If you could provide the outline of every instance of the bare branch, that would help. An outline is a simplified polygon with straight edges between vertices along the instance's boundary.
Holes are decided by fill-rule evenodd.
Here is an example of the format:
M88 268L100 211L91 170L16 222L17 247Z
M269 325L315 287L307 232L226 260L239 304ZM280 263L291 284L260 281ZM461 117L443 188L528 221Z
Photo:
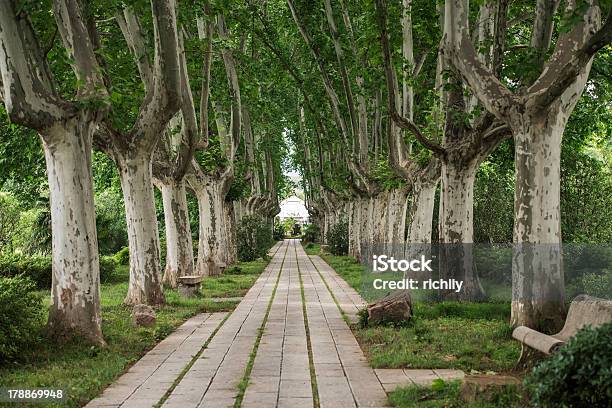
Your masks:
M301 21L297 13L293 0L287 0L287 2L295 22L306 44L309 48L316 62L323 80L324 86L329 99L330 100L333 114L339 129L341 130L341 134L346 148L350 148L350 140L347 127L341 113L339 99L333 87L324 65L322 59L311 38Z
M240 89L236 67L232 51L229 47L224 47L222 51L222 57L224 62L228 83L231 102L231 137L229 145L228 161L233 162L236 151L240 142L242 120L241 119L242 110ZM229 36L225 26L224 16L221 14L217 16L218 31L220 38L227 40Z
M353 136L358 128L354 99L344 59L344 55L340 41L335 21L333 16L333 12L330 0L324 0L325 9L325 13L329 28L330 33L332 40L343 86L345 93L349 115L351 122ZM356 143L354 139L352 143Z
M206 41L206 47L204 51L202 74L202 83L200 97L200 143L207 147L209 135L209 122L208 112L210 89L212 57L212 40L214 27L210 21L198 18L198 30L199 38ZM206 3L205 8L205 12L208 12L208 4ZM200 33L200 26L202 26L202 30Z
M418 77L426 60L428 54L430 50L428 49L427 49L422 52L418 58L416 63L412 74L414 78Z

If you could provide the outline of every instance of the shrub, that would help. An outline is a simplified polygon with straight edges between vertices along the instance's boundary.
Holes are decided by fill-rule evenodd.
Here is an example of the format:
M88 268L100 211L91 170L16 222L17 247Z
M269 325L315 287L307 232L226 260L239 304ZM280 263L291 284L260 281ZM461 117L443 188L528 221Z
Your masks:
M344 255L348 254L348 245L349 241L348 230L348 223L345 221L340 221L331 227L327 235L327 243L328 243L330 252L334 255Z
M115 275L118 263L116 259L112 256L100 256L99 264L100 268L100 282L104 283L112 281Z
M25 249L28 254L38 254L47 255L51 253L52 245L51 218L51 214L48 201L43 207L39 208L31 228L31 235L28 243Z
M238 257L239 261L252 261L258 258L265 256L272 244L272 238L269 226L263 219L255 215L250 215L242 218L238 224L236 232L236 237Z
M294 236L293 235L295 220L291 217L284 219L283 224L284 230L286 235L290 236Z
M273 239L276 241L280 241L284 239L285 235L285 229L283 225L278 222L276 222L274 227L273 234Z
M586 327L582 329L572 338L556 353L550 358L537 365L525 380L533 405L537 407L576 407L580 406L601 407L608 407L612 397L612 322L596 328Z
M128 265L129 263L129 247L123 247L122 249L117 252L114 256L115 259L119 265Z
M18 230L18 224L20 216L20 213L18 201L11 195L0 191L0 253L13 249L13 242Z
M95 198L97 235L100 254L111 254L116 252L127 245L128 241L125 216L125 212L121 192L110 189L97 194Z
M41 296L35 293L36 285L31 279L21 276L14 277L0 277L0 362L18 359L21 352L33 342L43 322L43 309Z
M15 277L21 275L25 276L31 279L37 288L42 289L47 289L51 287L52 277L52 271L51 258L46 256L28 256L17 254L8 254L0 256L0 276L5 277Z
M51 288L52 282L52 268L51 257L45 256L27 256L18 254L0 255L0 277L9 277L24 276L30 278L38 289L47 289ZM113 279L116 271L117 263L113 257L107 256L100 256L100 278L101 282L107 282Z
M304 242L306 243L313 242L311 243L318 242L320 233L320 229L318 225L316 224L308 224L304 227L303 238Z

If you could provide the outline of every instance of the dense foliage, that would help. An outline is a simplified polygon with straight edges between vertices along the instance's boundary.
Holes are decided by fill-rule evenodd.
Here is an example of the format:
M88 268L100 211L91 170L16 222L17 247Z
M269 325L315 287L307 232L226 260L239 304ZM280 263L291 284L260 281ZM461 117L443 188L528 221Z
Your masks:
M240 261L251 261L265 257L273 243L270 225L259 216L251 215L242 218L238 224L236 232L237 242L238 257Z
M329 246L329 251L334 255L346 255L348 252L349 243L348 222L343 220L334 225L330 228L327 235L326 240Z
M51 288L52 278L52 265L50 256L35 255L31 256L14 253L8 254L0 255L0 277L11 277L24 276L30 279L38 289L47 289ZM113 280L118 263L113 256L100 256L100 278L101 282L107 282Z
M33 291L36 289L35 283L27 277L6 277L0 276L0 363L9 361L18 360L22 351L36 339L44 317L41 296Z
M583 328L573 337L556 353L551 357L538 365L527 378L525 382L530 393L533 405L537 407L608 407L612 397L612 321L594 329L590 327Z
M275 222L273 232L273 239L276 241L280 241L284 239L285 235L285 230L284 225L279 222Z
M320 235L320 228L317 224L313 223L304 226L303 231L303 241L306 243L315 243L319 241Z

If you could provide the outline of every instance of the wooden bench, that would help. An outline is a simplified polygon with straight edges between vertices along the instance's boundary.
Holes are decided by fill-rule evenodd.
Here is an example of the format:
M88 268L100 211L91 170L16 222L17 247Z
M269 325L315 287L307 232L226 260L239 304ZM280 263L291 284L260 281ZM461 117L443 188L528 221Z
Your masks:
M560 332L552 336L537 331L524 326L520 326L514 329L512 336L523 345L539 351L545 354L550 355L556 351L572 337L584 326L589 325L593 327L597 327L612 321L612 300L607 300L585 295L579 295L571 302L564 326Z
M182 276L178 278L179 282L178 289L179 287L179 294L184 297L194 297L198 295L200 291L200 287L202 279L202 276L196 275L192 275L190 276Z

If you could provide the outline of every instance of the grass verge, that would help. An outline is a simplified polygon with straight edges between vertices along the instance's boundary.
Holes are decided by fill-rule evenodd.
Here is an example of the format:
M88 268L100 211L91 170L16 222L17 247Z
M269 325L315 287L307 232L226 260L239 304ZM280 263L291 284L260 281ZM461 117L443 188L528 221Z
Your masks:
M450 302L436 303L414 302L414 319L404 327L379 326L369 327L353 327L354 332L373 368L444 368L461 369L467 372L511 372L520 354L520 345L510 337L512 332L509 324L510 312L510 303L462 303ZM309 255L319 255L358 292L361 288L362 266L351 256L336 256L320 252L320 246L316 244L306 244L305 249Z
M510 408L518 408L524 406L523 395L519 388L515 386L505 386L501 389L497 389L478 396L476 401L466 402L461 397L461 385L460 381L446 382L440 380L431 387L410 386L398 388L389 394L389 401L392 406L400 408L497 408L501 407Z
M131 317L131 309L121 304L127 292L128 267L120 266L113 283L101 284L101 299L104 337L109 347L104 348L92 347L75 342L58 345L44 338L42 326L39 333L32 333L40 339L33 348L23 351L23 358L18 362L0 368L0 385L4 387L27 388L44 388L63 389L68 397L64 402L47 406L79 407L95 397L149 350L187 319L201 312L230 311L234 309L238 302L212 302L209 297L232 297L247 290L266 266L267 262L261 260L252 262L238 264L239 273L229 273L220 277L205 279L203 287L204 296L190 299L181 298L176 290L167 289L165 292L167 304L157 310L157 324L150 328L133 327ZM6 403L0 403L0 407L14 407ZM48 299L48 292L44 291L44 296Z

